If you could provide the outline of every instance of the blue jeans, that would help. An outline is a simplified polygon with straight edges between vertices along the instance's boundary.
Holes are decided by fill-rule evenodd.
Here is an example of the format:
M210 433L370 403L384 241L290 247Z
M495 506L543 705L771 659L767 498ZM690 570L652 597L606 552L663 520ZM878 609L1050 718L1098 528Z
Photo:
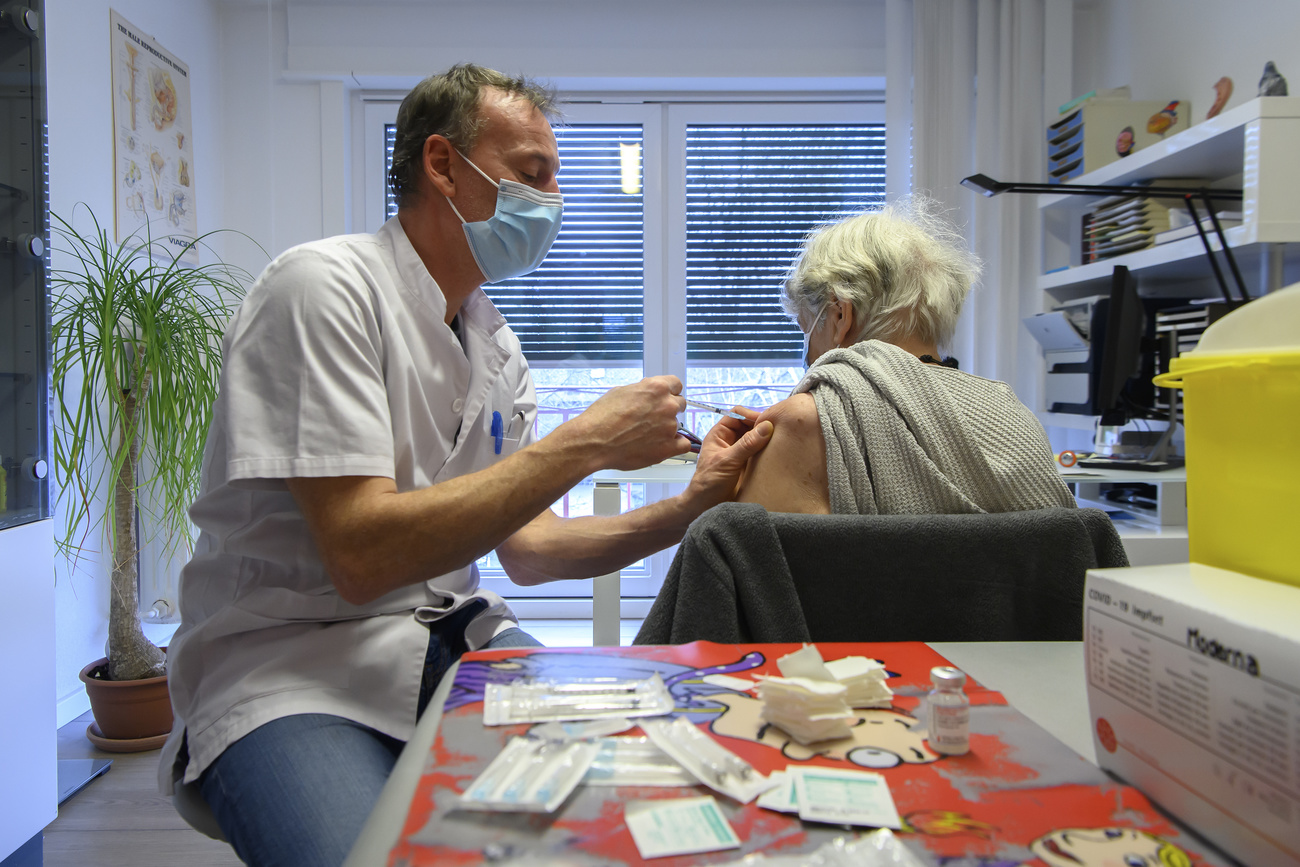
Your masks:
M347 719L322 713L283 717L259 727L227 748L200 777L200 789L224 834L242 860L248 865L308 865L324 867L341 864L356 840L405 743ZM452 616L432 624L419 705L421 713L446 670L465 651L463 629L470 618ZM484 649L541 646L540 642L515 627L496 636Z

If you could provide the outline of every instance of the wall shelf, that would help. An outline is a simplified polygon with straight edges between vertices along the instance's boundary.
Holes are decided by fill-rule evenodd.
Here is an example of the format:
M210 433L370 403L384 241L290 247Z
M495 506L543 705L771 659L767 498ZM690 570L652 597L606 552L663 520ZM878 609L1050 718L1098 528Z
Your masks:
M1300 97L1265 97L1252 100L1073 181L1082 184L1127 184L1163 178L1203 177L1210 187L1243 189L1243 224L1225 231L1252 295L1283 285L1283 271L1300 268L1300 208ZM1097 205L1094 196L1040 195L1038 204L1043 221L1043 265L1046 272L1038 278L1038 288L1059 302L1105 291L1113 266L1124 265L1133 272L1144 295L1218 296L1200 239L1193 237L1082 265L1080 231L1082 216ZM1212 248L1219 250L1217 239L1212 239Z
M1181 294L1189 281L1204 281L1212 276L1204 256L1204 246L1198 237L1191 237L1043 275L1038 279L1038 288L1050 294L1059 301L1108 292L1113 268L1118 265L1126 266L1144 285L1144 294L1160 294L1162 289L1172 294ZM1245 231L1242 225L1225 230L1225 235L1237 258L1249 288L1252 276L1258 277L1258 257L1243 257ZM1217 238L1211 237L1211 248L1217 253L1222 249Z
M1072 179L1071 183L1094 185L1123 185L1160 179L1199 178L1212 188L1242 189L1242 204L1230 208L1242 211L1242 223L1224 232L1252 298L1300 279L1300 115L1300 97L1258 97L1096 170ZM1127 266L1144 298L1222 299L1200 237L1194 236L1081 265L1082 220L1102 196L1046 194L1036 197L1042 224L1042 265L1044 272L1034 282L1044 311L1086 297L1108 295L1114 266ZM1092 430L1097 417L1047 412L1042 405L1037 414L1044 426L1065 432ZM1211 236L1211 246L1235 295L1235 288L1217 239Z

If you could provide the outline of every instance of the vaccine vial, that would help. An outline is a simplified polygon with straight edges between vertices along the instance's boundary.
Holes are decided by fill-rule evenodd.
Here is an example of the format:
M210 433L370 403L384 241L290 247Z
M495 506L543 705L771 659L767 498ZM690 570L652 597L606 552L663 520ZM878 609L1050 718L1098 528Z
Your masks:
M965 673L955 667L939 666L931 669L932 689L927 696L928 730L928 744L935 752L947 755L961 755L969 752L969 699L963 689L966 679Z

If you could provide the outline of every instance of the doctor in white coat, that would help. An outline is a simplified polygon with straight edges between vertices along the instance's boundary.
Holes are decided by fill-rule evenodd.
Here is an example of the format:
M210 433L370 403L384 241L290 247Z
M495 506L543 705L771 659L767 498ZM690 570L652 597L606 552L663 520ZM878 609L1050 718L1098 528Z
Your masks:
M201 494L190 513L201 534L181 584L182 625L169 647L169 680L177 721L159 768L163 790L196 786L239 856L250 864L337 864L343 860L443 672L466 650L537 643L521 631L503 599L479 586L475 560L495 549L509 576L520 585L605 574L680 540L691 519L734 495L743 466L768 440L772 425L725 419L707 436L694 477L683 494L616 517L561 519L547 508L577 482L599 469L644 467L690 448L676 432L682 383L663 375L608 392L582 414L534 443L535 392L518 340L480 287L537 268L559 229L562 208L550 94L530 82L466 64L425 80L407 96L399 112L393 177L400 212L375 234L335 237L290 249L268 265L227 329L221 387L207 444Z

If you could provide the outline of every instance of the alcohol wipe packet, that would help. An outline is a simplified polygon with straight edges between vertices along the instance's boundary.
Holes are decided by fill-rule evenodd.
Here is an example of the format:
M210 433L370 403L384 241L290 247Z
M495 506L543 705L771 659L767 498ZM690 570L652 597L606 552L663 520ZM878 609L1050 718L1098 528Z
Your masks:
M740 841L712 796L690 798L631 802L624 809L625 822L643 859L708 852L739 847Z
M799 808L792 775L784 771L775 771L769 775L769 780L775 783L773 787L760 795L757 802L759 807L779 812L792 813L798 813Z
M787 767L787 773L793 776L799 816L806 821L897 829L901 829L901 820L884 776L878 773L844 770L815 766Z

